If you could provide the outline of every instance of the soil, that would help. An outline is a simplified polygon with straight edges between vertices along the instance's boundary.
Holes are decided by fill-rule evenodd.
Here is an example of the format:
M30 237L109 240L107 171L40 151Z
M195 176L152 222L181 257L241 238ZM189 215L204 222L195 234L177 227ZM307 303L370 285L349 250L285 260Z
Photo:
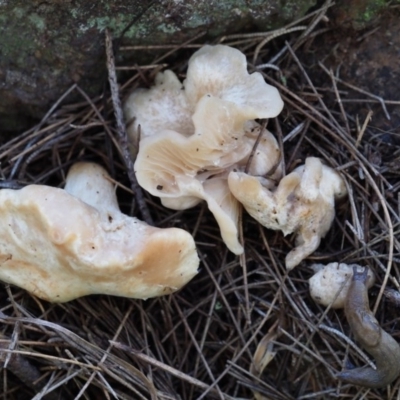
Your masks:
M325 81L326 75L318 79L321 70L318 64L319 60L328 68L333 70L334 74L344 81L357 87L388 102L400 100L400 10L399 6L388 9L366 29L359 31L347 27L342 14L337 13L330 16L333 30L319 37L312 46L312 52L305 54L301 57L306 62L315 64L313 79L317 82ZM398 142L400 138L400 103L394 104L387 104L387 109L391 119L388 119L381 105L370 97L364 94L339 85L341 90L345 91L346 102L350 99L365 100L372 102L353 101L353 104L346 104L346 109L352 114L358 115L361 125L369 111L373 112L372 119L369 125L378 131L386 133L386 138Z

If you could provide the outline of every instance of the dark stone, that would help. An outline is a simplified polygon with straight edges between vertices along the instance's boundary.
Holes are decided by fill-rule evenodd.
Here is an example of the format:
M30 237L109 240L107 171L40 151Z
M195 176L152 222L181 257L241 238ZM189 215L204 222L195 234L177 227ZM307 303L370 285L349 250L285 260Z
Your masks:
M209 38L229 33L260 30L265 31L283 26L305 14L308 9L316 4L317 0L235 0L213 1L181 0L158 0L147 10L150 0L100 0L93 2L82 0L0 0L0 130L2 138L8 132L16 132L32 125L32 118L41 118L49 108L75 81L91 96L100 93L105 77L104 46L104 29L110 29L114 38L118 38L122 32L141 12L146 11L125 33L123 43L128 45L181 43L206 30ZM341 25L352 23L364 26L387 4L387 0L359 0L350 2L342 0L333 9L336 21ZM135 62L140 63L144 60L137 58Z
M75 82L91 95L98 93L104 80L104 30L109 27L114 37L118 37L127 25L149 4L149 0L100 0L93 2L82 0L0 0L0 132L19 131L31 123L31 118L41 118L56 99ZM228 0L222 1L166 0L157 2L125 33L124 44L147 44L182 43L205 29L210 37L251 29L266 30L280 26L299 17L315 4L315 0Z

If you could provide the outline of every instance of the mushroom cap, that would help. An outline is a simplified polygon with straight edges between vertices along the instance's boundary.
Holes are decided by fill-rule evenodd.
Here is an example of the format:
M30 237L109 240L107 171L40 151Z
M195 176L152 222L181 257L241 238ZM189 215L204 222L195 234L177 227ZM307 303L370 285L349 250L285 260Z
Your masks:
M271 85L267 84L261 74L257 72L250 74L247 71L247 63L245 55L237 49L224 45L213 45L215 46L208 45L204 46L193 54L189 60L186 80L183 83L189 103L196 104L204 95L209 94L234 103L242 107L251 107L256 113L258 118L272 118L277 116L282 110L283 106L283 102L277 89Z
M319 264L315 264L310 267L316 272L309 280L310 294L315 302L324 306L331 305L332 308L344 308L346 298L351 282L351 278L353 274L353 266L355 266L361 271L363 267L353 264L347 265L349 264L334 262L326 265ZM375 283L375 276L371 269L368 269L367 288L369 289Z
M347 194L347 190L343 179L335 170L323 164L319 158L315 157L308 157L305 162L305 164L298 167L293 171L301 176L299 192L304 200L314 201L318 198L326 202L333 204L335 200L345 197Z
M262 225L270 229L277 230L281 230L285 236L293 232L297 226L297 220L292 217L288 212L286 201L288 197L300 183L300 176L296 173L292 173L282 178L276 190L267 188L263 185L264 181L259 177L249 175L243 172L233 172L228 175L228 183L231 192L245 208L248 213ZM304 212L304 217L307 217L306 212Z
M155 134L165 129L175 131L185 136L190 136L194 130L193 123L191 117L194 107L188 103L182 84L174 72L167 70L157 74L155 79L154 86L149 89L139 88L132 92L124 103L124 109L125 119L127 123L127 133L135 149L133 153L136 155L137 151L136 147L140 139ZM139 124L140 126L140 138L139 137Z
M298 167L294 171L282 178L275 190L271 190L263 185L260 179L241 172L231 172L228 177L228 184L232 193L243 205L249 214L262 225L270 229L280 230L285 234L296 233L296 247L286 256L286 267L290 270L318 248L321 238L325 236L331 225L335 215L334 206L335 199L343 196L347 193L345 184L340 175L330 167L323 165L320 159L313 157L309 157L303 166Z
M104 199L104 207L90 205L65 190L41 185L31 185L19 190L0 190L0 214L2 221L0 228L0 279L23 288L43 299L54 302L64 302L89 294L106 294L143 299L172 293L189 281L197 272L199 261L193 239L186 231L175 228L161 229L149 226L135 218L126 216L119 211L113 187L107 179L108 173L100 166L90 163L79 163L67 178L67 182L75 179L83 181L70 185L78 191L88 187L89 193L93 194L93 182L101 175L105 186L111 185L110 204ZM86 169L90 170L87 175L80 175ZM107 189L100 187L100 192Z
M280 148L276 139L271 132L264 128L262 134L260 136L262 125L254 121L247 121L245 124L245 134L243 138L243 142L247 142L246 147L251 150L246 154L245 158L239 161L235 167L236 170L244 170L248 167L247 173L251 175L263 178L263 179L278 180L282 177L283 171L283 165ZM259 136L260 138L254 153L252 153L254 145ZM247 166L250 154L252 154L252 158L249 166Z

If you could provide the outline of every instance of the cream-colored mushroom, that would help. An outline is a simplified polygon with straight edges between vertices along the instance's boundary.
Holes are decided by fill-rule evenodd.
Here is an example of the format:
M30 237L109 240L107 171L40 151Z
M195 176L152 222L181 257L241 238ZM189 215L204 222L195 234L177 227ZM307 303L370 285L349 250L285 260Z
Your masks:
M279 115L283 107L283 102L277 89L272 86L267 84L261 74L257 72L250 74L247 71L247 63L245 55L240 51L234 48L223 45L216 45L214 46L206 45L193 54L189 60L186 80L183 83L189 104L196 104L203 97L208 94L236 104L241 107L250 108L259 116L256 118L270 118Z
M127 118L133 121L130 130L131 139L136 144L140 125L140 143L135 168L139 184L153 195L160 197L163 205L173 209L187 209L205 200L219 225L223 239L232 252L239 255L243 250L237 236L238 205L227 184L227 174L233 169L244 170L261 127L254 119L275 117L282 109L283 103L277 90L266 83L259 73L248 74L245 57L239 50L226 46L205 46L189 59L186 81L182 84L170 70L158 75L154 87L148 90L137 90L128 99L124 107ZM274 168L272 179L279 179L281 175L280 152L276 139L265 129L249 170L251 174L265 176Z
M235 199L230 193L226 180L227 172L234 167L244 163L251 151L253 144L250 140L244 140L246 122L254 118L256 114L249 108L240 107L233 103L224 101L212 96L205 96L198 103L193 119L195 133L187 138L174 131L165 131L161 134L155 135L145 138L141 141L140 148L135 164L136 175L140 185L152 194L159 197L164 205L174 209L184 209L197 204L198 199L206 200L210 210L215 216L220 228L222 237L230 250L236 254L240 254L243 250L237 238L237 213L238 206ZM279 162L279 151L277 143L273 138L268 137L268 145L272 140L274 145L272 157L266 160L262 155L256 156L255 166L257 167L259 159L263 169L269 161L269 169ZM210 182L214 179L218 179L218 186Z
M196 274L199 262L193 239L188 232L175 228L162 229L149 226L135 218L122 214L119 209L114 188L106 171L96 163L78 163L73 166L67 176L65 190L41 185L31 185L19 190L0 190L0 279L23 288L43 299L54 302L64 302L89 294L106 294L143 299L172 293L184 285Z
M340 175L331 168L322 164L321 159L309 157L303 166L298 167L294 171L283 178L276 189L272 191L262 185L259 179L240 172L230 172L228 179L229 187L232 193L243 205L250 215L267 228L282 231L285 235L296 232L296 246L286 257L286 266L289 271L318 248L321 238L325 236L331 225L335 214L334 205L335 200L344 196L347 192L344 182Z
M324 306L331 305L332 308L344 308L345 302L350 285L353 272L353 266L356 266L359 271L362 271L364 267L357 265L334 262L326 265L320 264L315 264L311 266L315 273L309 280L310 294L314 301ZM368 269L367 287L371 288L375 281L375 276L372 270Z

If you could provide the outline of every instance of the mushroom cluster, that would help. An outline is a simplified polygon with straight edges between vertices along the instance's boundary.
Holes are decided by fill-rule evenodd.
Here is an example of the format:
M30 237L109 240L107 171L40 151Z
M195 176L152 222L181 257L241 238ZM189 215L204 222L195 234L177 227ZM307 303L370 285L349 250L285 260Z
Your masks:
M197 272L199 261L192 236L185 231L177 228L162 229L149 226L135 218L122 214L119 209L114 187L107 172L96 163L76 163L67 174L65 190L42 185L30 185L20 190L2 189L0 193L0 279L26 289L38 297L53 302L64 302L89 294L106 294L143 299L172 293L189 281Z
M159 197L164 206L178 210L191 208L204 199L218 222L223 240L231 251L236 254L242 253L243 249L238 239L238 203L229 190L227 179L230 170L244 170L262 126L253 119L276 117L282 109L283 103L277 89L267 84L259 73L248 74L245 56L239 50L226 46L203 46L190 58L185 82L181 83L172 70L159 73L152 88L135 90L125 103L125 114L128 121L132 121L128 132L134 145L138 142L140 131L140 145L135 164L136 174L139 184L153 195ZM270 179L279 179L282 173L280 151L276 140L270 132L264 129L260 143L251 164L249 174L265 177L273 168L274 172Z
M276 117L284 106L277 89L267 84L259 73L248 74L245 56L239 50L223 45L201 47L189 60L186 78L182 83L172 71L159 72L156 77L154 86L149 89L136 89L125 102L124 110L128 125L128 132L134 149L136 174L139 184L151 194L160 198L163 205L172 209L181 210L193 207L204 199L216 219L223 239L229 249L236 254L241 254L244 249L238 239L238 225L239 205L241 202L251 216L268 228L296 234L297 246L286 257L286 268L292 269L317 248L322 237L327 233L334 217L334 201L346 194L346 187L340 175L313 156L308 158L305 163L283 178L282 157L277 141L271 133L260 125L255 119ZM254 153L255 143L261 137Z

